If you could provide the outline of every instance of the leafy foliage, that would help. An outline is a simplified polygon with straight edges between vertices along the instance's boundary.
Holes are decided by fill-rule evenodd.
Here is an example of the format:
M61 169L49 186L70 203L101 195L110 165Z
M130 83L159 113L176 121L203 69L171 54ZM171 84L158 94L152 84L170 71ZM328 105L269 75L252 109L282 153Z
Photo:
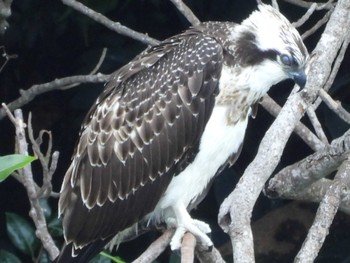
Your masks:
M0 262L5 263L21 263L20 259L13 254L9 252L4 250L0 250Z
M11 154L13 155L8 155L0 157L0 182L1 182L7 178L10 174L16 170L20 169L37 159L36 157L18 154Z
M6 220L7 224L6 225L7 233L10 239L17 249L19 249L21 252L34 258L35 254L39 244L38 240L35 235L35 229L33 225L29 223L26 219L16 214L7 212L6 215Z
M30 257L33 261L42 263L51 262L48 255L44 249L43 251L42 245L39 240L36 236L35 231L35 227L33 223L25 218L17 214L8 212L6 214L6 229L7 235L11 241L10 248L13 246L13 250L22 252L15 256L15 255L8 251L2 250L0 252L0 262L27 262L26 258L23 260L17 257L23 255ZM61 241L63 233L61 221L57 216L57 213L52 213L52 210L48 203L47 199L42 199L40 203L42 207L45 212L45 216L47 223L49 232L52 237L56 238ZM98 261L107 263L108 261Z

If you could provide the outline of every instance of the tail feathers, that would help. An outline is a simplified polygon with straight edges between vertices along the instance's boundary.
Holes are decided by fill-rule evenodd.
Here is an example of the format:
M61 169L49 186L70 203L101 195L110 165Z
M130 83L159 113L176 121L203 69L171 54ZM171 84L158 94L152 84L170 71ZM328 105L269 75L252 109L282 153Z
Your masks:
M55 260L53 263L87 263L97 255L104 247L109 241L111 239L106 239L108 240L98 240L80 249L73 249L73 245L72 243L64 245L59 255Z

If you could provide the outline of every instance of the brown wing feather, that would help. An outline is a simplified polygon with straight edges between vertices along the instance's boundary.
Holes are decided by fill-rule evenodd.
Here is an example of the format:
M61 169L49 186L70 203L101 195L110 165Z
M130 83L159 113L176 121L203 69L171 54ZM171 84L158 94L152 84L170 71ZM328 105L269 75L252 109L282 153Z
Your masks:
M80 247L99 239L105 239L138 221L155 207L174 175L184 169L188 161L192 160L201 135L212 110L218 90L218 80L221 70L223 56L222 48L214 39L201 35L195 30L190 30L176 38L172 38L144 52L127 65L117 71L89 113L82 129L81 136L72 163L65 176L59 203L60 213L64 213L63 223L66 240Z

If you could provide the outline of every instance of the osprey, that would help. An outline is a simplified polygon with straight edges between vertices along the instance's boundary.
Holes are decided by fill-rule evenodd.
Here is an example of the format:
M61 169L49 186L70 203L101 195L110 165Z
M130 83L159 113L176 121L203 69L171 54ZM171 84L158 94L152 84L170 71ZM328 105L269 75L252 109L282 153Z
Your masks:
M212 247L212 242L206 234L211 230L206 223L191 218L189 211L203 199L214 177L227 165L232 165L240 153L249 116L253 114L253 107L271 86L290 77L302 88L306 81L304 69L308 53L299 34L284 16L270 6L262 5L240 24L225 22L209 22L200 24L147 49L113 74L110 81L89 112L82 126L79 140L69 168L65 176L59 201L59 214L63 216L63 227L66 244L57 262L86 262L96 254L116 235L126 232L141 221L151 224L165 223L176 230L171 242L172 249L180 248L182 235L188 230L205 246Z

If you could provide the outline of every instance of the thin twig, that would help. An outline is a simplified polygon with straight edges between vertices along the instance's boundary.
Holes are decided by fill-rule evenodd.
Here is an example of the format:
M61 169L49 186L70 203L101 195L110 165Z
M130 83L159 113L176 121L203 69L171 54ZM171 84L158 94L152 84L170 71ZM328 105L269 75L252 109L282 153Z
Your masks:
M336 58L334 63L330 74L327 81L323 87L323 90L327 92L330 88L334 82L336 76L343 60L349 44L350 40L350 35L349 35L344 38L344 43L343 41L342 46ZM314 102L315 103L311 106L316 110L322 101L322 100L323 99L319 98Z
M110 29L118 33L139 41L147 45L155 45L160 42L159 41L148 36L144 34L140 33L120 24L119 22L115 22L111 20L99 13L89 8L81 3L74 0L62 0L62 2L68 6L69 6L90 18Z
M344 41L336 59L333 65L331 73L328 79L328 80L323 88L326 91L328 91L333 83L334 83L335 78L343 60L348 47L350 42L350 35L348 35L344 40Z
M49 136L48 145L48 150L45 157L41 151L40 146L42 142L42 137L43 131L41 131L38 139L36 140L34 137L32 125L31 121L33 116L29 112L28 123L28 134L32 147L33 151L38 158L41 164L43 171L43 183L41 188L37 192L37 197L39 198L51 196L58 196L58 193L52 193L52 176L56 169L59 155L59 152L55 151L52 155L51 150L52 141L51 132L45 131ZM49 168L50 156L52 156L51 166Z
M107 48L103 48L102 51L101 55L99 59L99 60L94 68L89 74L89 75L93 75L97 73L97 72L100 68L105 59L107 52Z
M96 65L92 71L87 74L89 75L95 75L101 66L106 56L107 52L107 48L103 48L101 55L99 59L99 60ZM77 86L81 84L79 83L76 83L62 87L62 90L64 90L72 88Z
M35 184L32 173L31 166L27 165L19 171L21 172L23 177L23 184L27 192L31 207L29 214L31 216L36 227L36 235L41 241L45 249L49 255L52 260L58 256L59 251L51 237L48 231L45 217L42 209L40 205L36 190ZM25 135L25 128L26 126L23 120L22 110L16 109L14 117L10 112L9 118L13 123L16 129L16 138L20 154L28 155L27 141ZM8 109L5 108L7 113Z
M313 27L306 31L301 35L302 39L305 39L314 33L329 20L329 18L331 15L333 11L333 9L330 9L324 16L324 17L317 22Z
M328 140L327 138L320 122L318 119L316 114L312 107L309 107L306 111L308 116L319 139L326 145L328 144Z
M186 18L192 25L196 25L200 24L200 20L196 17L190 8L181 0L170 0L176 7Z
M317 7L317 4L315 3L313 3L304 15L297 21L293 23L293 26L297 28L304 24L311 16L313 14Z
M317 10L327 9L331 9L333 6L333 0L328 1L327 3L323 3L312 2L300 0L284 0L284 1L300 7L307 8L309 8L315 3L317 4Z
M348 112L344 109L339 101L334 101L330 95L327 92L322 89L320 91L320 97L325 104L335 113L344 121L349 124L350 124L350 113Z
M34 85L27 90L20 90L21 96L15 100L7 104L8 108L12 110L19 108L25 105L31 101L37 96L43 93L54 90L60 89L64 89L64 87L73 83L98 83L105 82L109 80L110 75L106 75L99 73L95 75L82 75L67 77L55 80L47 83L42 84ZM0 108L0 120L6 115L5 110Z
M1 56L5 58L5 59L4 63L0 66L0 72L2 71L9 61L9 60L14 59L18 57L16 54L11 55L7 54L6 50L4 46L0 46L0 49L4 50L3 51L2 55Z
M295 127L294 132L309 146L312 150L317 151L323 149L325 145L321 140L310 131L308 127L306 127L303 123L299 122ZM281 107L269 96L265 95L260 103L269 113L275 117L277 117L280 111L281 111Z

